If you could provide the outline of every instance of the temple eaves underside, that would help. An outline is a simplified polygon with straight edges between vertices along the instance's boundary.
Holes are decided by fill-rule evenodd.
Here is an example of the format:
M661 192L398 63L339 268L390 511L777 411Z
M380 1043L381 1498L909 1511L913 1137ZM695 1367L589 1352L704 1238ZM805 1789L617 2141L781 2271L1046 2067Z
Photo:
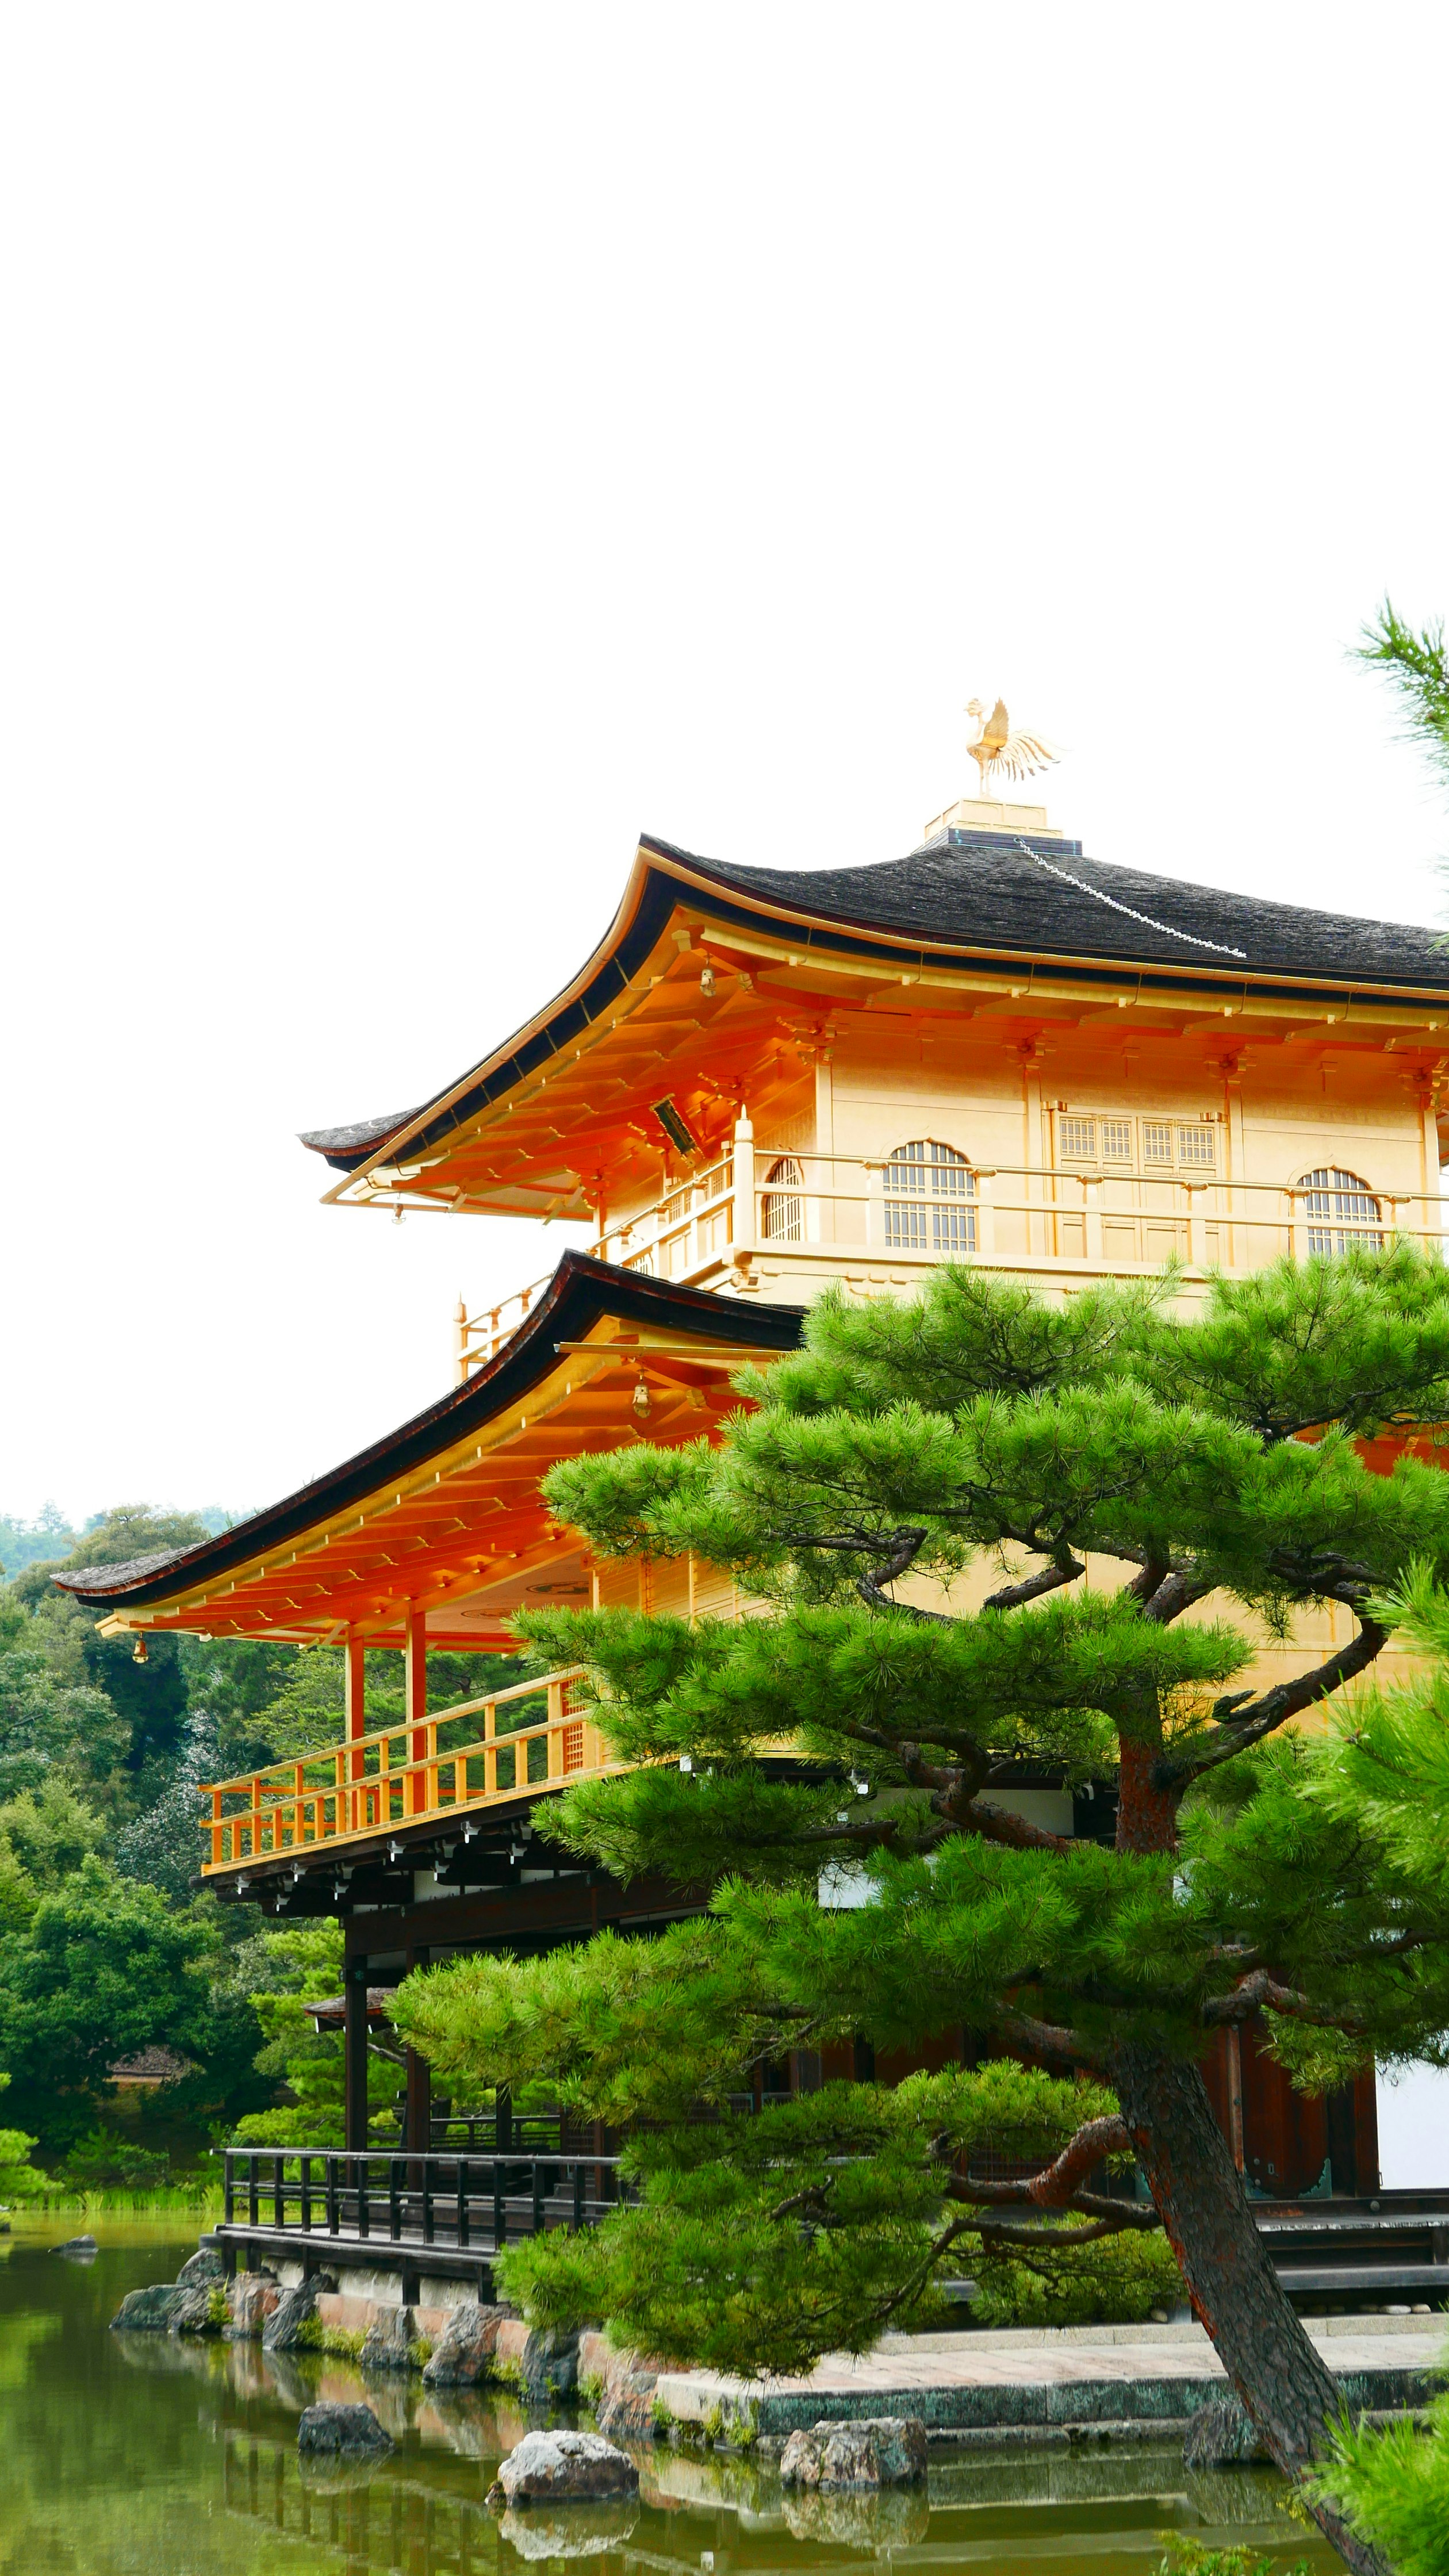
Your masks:
M642 841L623 901L602 944L556 1000L436 1098L404 1117L368 1119L303 1137L343 1176L327 1195L338 1203L592 1220L603 1235L602 1207L670 1166L671 1113L684 1121L684 1155L719 1153L747 1089L757 1114L771 1066L813 1060L843 1032L909 1016L989 1027L1023 1043L1054 1019L1080 1026L1100 1017L1120 1034L1177 1028L1203 1039L1289 1043L1330 1034L1337 1045L1436 1047L1449 1022L1449 959L1431 932L1264 902L1092 861L1059 835L952 830L905 858L879 867L801 872L723 867L649 838Z
M513 1648L510 1615L528 1602L588 1597L588 1583L577 1543L553 1524L538 1483L555 1460L644 1439L669 1444L713 1433L737 1401L730 1381L744 1362L793 1349L800 1335L797 1307L752 1307L567 1253L521 1329L466 1384L327 1476L216 1538L174 1554L65 1575L62 1586L105 1612L104 1633L177 1631L311 1644L354 1638L369 1646L407 1646L420 1620L429 1648Z

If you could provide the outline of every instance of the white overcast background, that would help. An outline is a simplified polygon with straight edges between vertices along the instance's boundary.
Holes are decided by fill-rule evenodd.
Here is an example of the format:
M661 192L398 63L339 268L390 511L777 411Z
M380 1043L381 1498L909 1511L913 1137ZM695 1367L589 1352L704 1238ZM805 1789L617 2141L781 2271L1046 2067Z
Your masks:
M352 1452L450 1383L450 1315L548 1269L564 1237L506 1221L362 1216L318 1207L329 1176L294 1131L411 1105L456 1075L566 981L611 916L641 826L725 860L807 866L893 858L967 781L962 701L992 693L1064 747L1049 808L1098 857L1325 906L1432 920L1449 813L1349 644L1386 587L1417 618L1449 607L1443 463L1442 146L1449 31L1431 10L1299 8L698 6L50 5L0 24L0 805L3 899L0 1510L262 1504Z

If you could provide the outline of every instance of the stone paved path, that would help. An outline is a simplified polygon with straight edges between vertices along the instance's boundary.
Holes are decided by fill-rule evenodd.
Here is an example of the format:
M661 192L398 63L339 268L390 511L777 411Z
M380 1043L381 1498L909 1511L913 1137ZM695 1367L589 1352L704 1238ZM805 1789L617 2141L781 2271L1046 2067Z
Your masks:
M726 2417L751 2411L760 2432L782 2432L825 2416L912 2412L937 2429L1084 2422L1177 2420L1193 2411L1225 2376L1203 2329L1188 2325L1161 2328L888 2338L868 2356L827 2355L810 2375L748 2381L703 2371L662 2374L657 2399L681 2420L705 2421L717 2407ZM1353 2403L1381 2406L1422 2402L1424 2375L1434 2370L1445 2350L1445 2319L1338 2319L1310 2323L1310 2332Z

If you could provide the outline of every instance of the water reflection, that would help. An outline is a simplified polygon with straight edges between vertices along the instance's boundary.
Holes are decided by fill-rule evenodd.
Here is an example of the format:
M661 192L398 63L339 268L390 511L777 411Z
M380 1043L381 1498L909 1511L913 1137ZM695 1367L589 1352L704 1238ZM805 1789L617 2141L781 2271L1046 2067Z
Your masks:
M508 2396L426 2391L415 2377L372 2376L320 2355L263 2353L258 2344L109 2333L109 2319L125 2289L173 2276L190 2243L150 2244L103 2244L92 2267L55 2263L38 2244L17 2242L0 2263L0 2576L333 2576L520 2576L537 2562L587 2557L595 2576L848 2576L852 2569L981 2570L999 2576L1142 2576L1161 2555L1155 2535L1172 2526L1212 2546L1238 2542L1328 2572L1337 2562L1276 2517L1278 2482L1260 2469L1189 2477L1172 2450L933 2457L927 2491L839 2497L784 2494L773 2462L655 2444L640 2447L641 2495L627 2504L491 2514L483 2503L499 2459L528 2430L529 2414ZM303 2467L296 2452L296 2417L317 2398L370 2403L397 2447L382 2460Z

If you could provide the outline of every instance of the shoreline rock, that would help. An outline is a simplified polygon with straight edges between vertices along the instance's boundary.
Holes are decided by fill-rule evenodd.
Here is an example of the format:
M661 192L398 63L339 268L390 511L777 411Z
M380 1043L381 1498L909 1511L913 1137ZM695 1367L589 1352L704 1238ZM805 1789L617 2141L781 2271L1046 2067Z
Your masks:
M261 2341L264 2352L298 2349L302 2329L314 2318L318 2296L325 2292L332 2293L338 2289L336 2275L320 2270L294 2288L281 2291L263 2326Z
M487 2501L517 2509L534 2505L638 2497L639 2471L629 2455L597 2433L537 2430L529 2432L501 2464Z
M297 2438L298 2452L313 2457L336 2458L390 2452L394 2446L391 2438L369 2406L322 2403L306 2407L299 2420Z
M783 2485L825 2492L909 2485L925 2478L928 2458L927 2432L921 2419L908 2417L874 2417L821 2422L791 2434L781 2455L780 2474Z
M509 2306L467 2300L456 2306L421 2375L427 2388L467 2388L481 2386L493 2376L499 2329L516 2314Z

